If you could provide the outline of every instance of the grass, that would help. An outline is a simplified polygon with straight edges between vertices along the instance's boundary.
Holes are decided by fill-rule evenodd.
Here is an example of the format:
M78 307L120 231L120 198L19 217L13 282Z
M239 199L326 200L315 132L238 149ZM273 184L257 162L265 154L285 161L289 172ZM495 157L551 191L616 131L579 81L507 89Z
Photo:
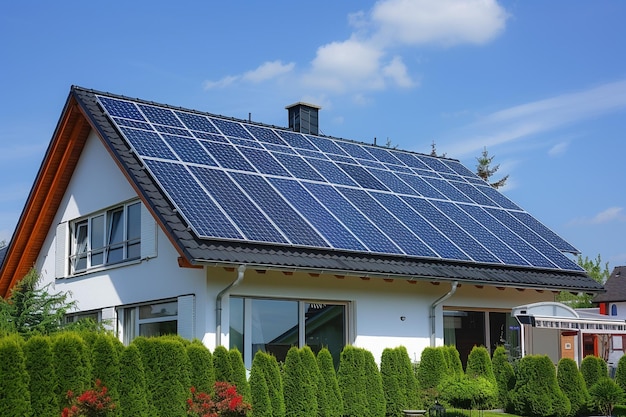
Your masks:
M502 412L486 410L476 410L454 409L448 409L446 412L446 417L508 417L519 417L519 416Z

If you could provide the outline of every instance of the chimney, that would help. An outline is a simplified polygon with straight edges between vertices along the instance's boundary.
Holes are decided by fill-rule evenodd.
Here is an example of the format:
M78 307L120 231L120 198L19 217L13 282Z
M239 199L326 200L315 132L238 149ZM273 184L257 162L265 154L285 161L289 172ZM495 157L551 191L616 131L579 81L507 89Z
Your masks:
M317 135L319 134L319 111L322 107L302 102L298 102L289 106L285 107L288 110L289 128L296 132Z

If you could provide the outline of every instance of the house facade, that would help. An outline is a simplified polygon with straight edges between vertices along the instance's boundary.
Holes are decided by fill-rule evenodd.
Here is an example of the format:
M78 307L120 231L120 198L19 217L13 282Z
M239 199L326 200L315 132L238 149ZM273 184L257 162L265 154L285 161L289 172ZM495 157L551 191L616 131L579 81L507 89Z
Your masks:
M599 293L603 289L564 254L576 250L455 161L317 135L317 113L302 117L305 133L218 116L80 88L73 86L13 237L0 264L0 295L6 296L14 284L34 266L57 291L69 291L79 307L67 320L88 316L105 321L125 344L135 337L175 333L200 340L212 350L218 345L239 348L248 367L257 349L273 353L280 361L290 346L328 347L337 362L344 345L351 344L370 350L378 360L385 348L403 345L416 361L425 347L455 343L464 359L474 345L508 345L513 353L522 347L520 325L510 311L519 305L552 301L559 291ZM289 121L299 119L290 105ZM315 112L320 108L308 105L304 109ZM553 344L561 344L557 333Z

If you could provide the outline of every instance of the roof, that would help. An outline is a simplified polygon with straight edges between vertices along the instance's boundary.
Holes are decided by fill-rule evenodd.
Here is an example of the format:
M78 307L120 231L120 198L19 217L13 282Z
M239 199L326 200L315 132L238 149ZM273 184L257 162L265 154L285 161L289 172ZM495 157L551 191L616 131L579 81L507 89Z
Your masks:
M5 257L7 250L8 246L5 246L0 248L0 268L2 267L3 261Z
M52 220L49 216L34 216L38 209L55 213L62 196L91 127L95 130L112 157L186 263L193 265L210 264L228 266L243 264L260 269L300 270L312 273L327 273L365 277L380 277L412 280L427 279L433 281L459 281L481 285L508 287L595 292L602 291L602 286L594 281L582 270L574 268L549 268L501 263L488 263L430 256L410 256L400 253L381 253L374 251L354 251L320 246L267 243L256 240L216 238L198 232L180 205L159 181L154 171L145 166L152 159L143 157L122 134L120 127L104 109L97 96L205 115L209 114L147 102L72 86L68 100L16 230L16 236L7 252L7 261L0 271L0 295L5 294L14 281L25 274L29 265L33 264ZM560 250L570 250L571 246L563 241ZM51 198L45 198L47 187L52 188ZM63 171L65 178L54 175ZM458 161L440 159L459 165ZM33 236L29 240L19 236Z
M605 283L604 286L606 292L596 295L592 300L594 303L626 301L626 266L618 266L613 269L611 274Z

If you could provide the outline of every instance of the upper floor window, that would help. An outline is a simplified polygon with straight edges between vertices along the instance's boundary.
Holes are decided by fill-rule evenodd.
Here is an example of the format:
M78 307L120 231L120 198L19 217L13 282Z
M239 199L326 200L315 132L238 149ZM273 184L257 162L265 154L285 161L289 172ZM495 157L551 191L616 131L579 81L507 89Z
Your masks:
M132 202L81 219L71 224L71 239L70 262L71 273L77 273L94 267L114 264L128 260L139 259L141 255L141 206L139 202Z

